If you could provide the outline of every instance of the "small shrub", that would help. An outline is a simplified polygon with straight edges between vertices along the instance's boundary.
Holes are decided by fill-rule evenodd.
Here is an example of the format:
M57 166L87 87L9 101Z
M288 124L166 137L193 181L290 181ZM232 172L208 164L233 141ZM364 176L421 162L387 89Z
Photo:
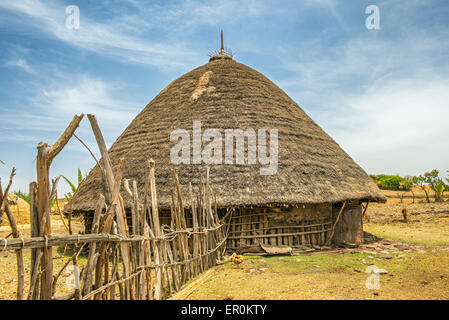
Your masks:
M30 204L30 197L29 193L24 192L20 190L16 191L14 193L17 197L22 199L23 200L27 203Z

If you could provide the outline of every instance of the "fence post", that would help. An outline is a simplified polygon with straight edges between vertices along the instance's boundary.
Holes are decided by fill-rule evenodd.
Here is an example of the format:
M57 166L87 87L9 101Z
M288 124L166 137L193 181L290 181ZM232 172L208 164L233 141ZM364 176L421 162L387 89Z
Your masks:
M160 227L159 215L158 210L158 204L156 188L155 175L155 164L153 159L148 161L150 178L150 187L151 199L152 213L152 217L154 232L155 237L158 238L162 235ZM154 297L157 301L158 300L162 299L162 267L158 267L156 270L156 281ZM156 246L155 259L156 264L158 265L162 264L162 252L161 243L160 239L155 241Z
M79 117L77 114L54 145L50 146L47 143L41 142L37 145L38 153L36 162L37 174L37 208L39 220L39 227L40 235L46 237L51 235L50 208L50 192L49 169L53 160L65 146L68 142L84 116L82 113ZM41 279L40 298L43 300L50 300L52 296L53 266L52 257L52 248L47 248L43 248L43 254L41 264L41 268L42 272Z
M34 300L38 298L39 294L39 286L35 285L39 282L39 272L40 260L38 257L42 256L42 251L39 249L31 249L31 277L30 290L28 296L28 300L32 299ZM38 237L40 233L39 228L39 221L37 209L37 182L30 182L30 221L31 237Z
M97 121L94 115L88 113L88 118L89 120L102 156L102 162L104 167L104 171L106 184L106 190L110 192L113 188L114 184L114 175L112 171L112 165L108 153L105 142ZM126 236L126 228L125 223L126 213L123 209L120 200L115 207L116 221L118 226L119 232L122 236ZM128 244L120 244L120 249L122 257L124 269L124 274L125 278L128 278L130 274L130 270L129 249ZM125 292L128 297L131 292L131 281L125 281ZM121 183L119 180L115 182Z

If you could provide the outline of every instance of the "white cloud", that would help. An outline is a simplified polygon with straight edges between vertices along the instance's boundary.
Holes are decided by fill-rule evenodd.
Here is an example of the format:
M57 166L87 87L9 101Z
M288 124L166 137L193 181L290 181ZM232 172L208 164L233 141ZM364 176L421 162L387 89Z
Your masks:
M71 87L65 87L55 88L51 90L43 90L40 95L33 99L33 105L39 108L44 112L51 110L52 114L63 116L69 116L78 113L90 113L100 115L107 121L117 122L128 122L136 115L130 110L135 110L135 107L131 107L130 104L123 101L117 100L117 97L113 95L113 91L119 89L107 84L100 80L85 76L80 78L75 86Z
M58 80L64 76L60 73L53 83L46 83L46 86L40 86L38 91L31 98L27 99L27 107L26 112L19 108L4 108L8 111L2 115L2 125L0 129L0 142L4 149L9 148L2 159L7 165L0 167L0 175L5 177L13 164L18 170L18 176L14 183L13 189L27 189L30 181L34 179L35 155L35 147L39 141L44 141L50 144L54 143L72 119L74 114L87 113L95 114L108 146L109 147L141 109L141 105L126 101L123 95L124 87L119 84L113 84L85 75L72 80L63 81L62 85ZM96 165L87 150L73 137L53 164L51 176L54 176L62 172L71 179L76 179L76 170L79 167L86 170ZM86 117L81 123L76 134L87 143L99 159L96 141ZM59 186L65 192L70 191L64 183ZM19 157L19 155L26 150L27 157Z
M34 69L29 65L26 59L22 58L18 58L18 59L11 60L6 62L5 65L9 67L16 67L28 73L33 74L35 73Z
M349 95L341 100L339 104L345 107L345 112L328 113L327 123L337 141L341 143L345 150L372 172L381 172L387 170L392 170L402 174L416 174L437 167L444 171L449 168L449 147L447 119L449 119L449 77L443 78L436 77L424 78L417 78L394 80L377 84L361 94Z
M44 2L37 0L10 1L2 0L0 4L0 8L24 15L27 19L21 21L35 29L57 38L72 46L104 55L111 56L124 61L164 68L171 68L189 65L198 60L198 54L186 47L181 43L160 43L152 42L148 39L143 40L126 31L122 24L103 24L90 20L87 13L81 10L81 26L79 30L71 30L65 27L65 7L57 1L48 1Z
M123 62L136 63L164 69L175 69L190 67L204 62L205 53L199 53L194 50L194 45L187 43L186 36L201 26L217 26L241 19L257 16L272 11L276 8L264 6L259 2L254 0L242 2L238 1L207 2L201 1L183 1L161 5L128 0L124 3L132 4L137 10L134 14L122 11L116 12L121 7L104 1L104 6L116 14L102 23L97 19L89 16L89 12L80 7L80 30L68 30L65 25L65 8L60 1L56 0L43 1L39 0L26 0L16 1L0 0L0 8L23 15L22 23L38 31L56 38L71 46L86 50L105 56L110 56ZM156 40L161 32L166 35L163 40Z
M436 167L444 174L449 167L449 140L444 137L449 136L449 128L446 121L449 117L449 62L446 55L449 51L448 28L443 26L430 32L399 20L394 27L394 32L380 34L361 32L347 40L336 42L331 48L321 39L305 40L298 50L285 45L279 52L279 59L284 69L292 75L275 81L291 95L293 99L367 171L375 173L387 172L405 174L418 174ZM391 16L395 16L395 8L391 8Z
M114 85L92 77L82 76L71 82L62 84L54 83L47 83L48 89L41 89L28 99L28 108L26 114L20 109L8 108L8 112L2 117L4 141L19 141L25 143L38 143L36 136L40 139L53 141L65 128L75 114L94 114L101 124L105 136L116 138L138 113L142 106L124 100L120 94L125 89L120 85ZM82 133L89 130L88 126L82 125L80 129Z

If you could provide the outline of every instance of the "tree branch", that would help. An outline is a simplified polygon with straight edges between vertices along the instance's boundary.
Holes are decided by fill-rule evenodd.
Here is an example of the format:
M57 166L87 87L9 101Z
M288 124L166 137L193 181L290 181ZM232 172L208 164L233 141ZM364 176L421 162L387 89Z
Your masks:
M82 115L75 115L73 119L69 125L57 141L56 143L51 146L48 152L47 158L48 160L49 165L56 156L64 147L68 142L79 125L80 122L84 116L84 114L80 114Z
M16 170L13 166L13 168L10 175L9 182L4 192L5 193L0 194L0 211L3 211L3 206L8 200L8 196L9 190L11 186L13 178L15 175Z

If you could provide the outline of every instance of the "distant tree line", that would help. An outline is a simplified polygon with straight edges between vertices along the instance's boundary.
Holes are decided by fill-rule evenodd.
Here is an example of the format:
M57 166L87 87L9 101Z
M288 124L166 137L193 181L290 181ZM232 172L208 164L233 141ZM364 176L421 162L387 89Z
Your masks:
M413 186L411 181L404 177L402 177L398 175L392 175L380 174L378 175L370 175L370 176L380 189L389 190L410 190L412 186Z
M443 201L443 196L444 192L449 191L449 177L440 178L438 169L435 169L418 176L408 176L402 177L399 175L388 175L382 174L376 175L372 174L370 176L380 189L386 190L407 191L411 191L414 195L412 188L416 186L420 187L424 192L428 203L430 200L429 189L433 191L435 200L437 202Z

